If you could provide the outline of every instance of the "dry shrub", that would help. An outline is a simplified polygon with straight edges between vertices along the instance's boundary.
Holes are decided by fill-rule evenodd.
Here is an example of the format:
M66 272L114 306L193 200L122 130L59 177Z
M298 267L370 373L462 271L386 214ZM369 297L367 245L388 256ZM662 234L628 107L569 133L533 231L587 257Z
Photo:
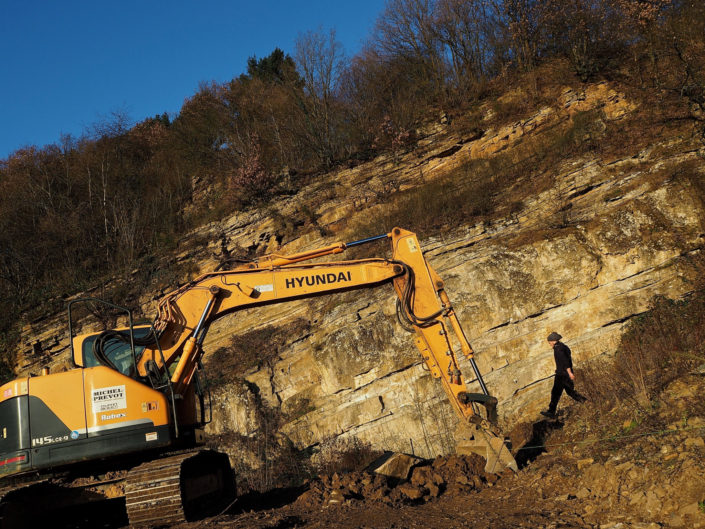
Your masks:
M309 453L304 450L298 450L287 438L274 434L263 434L248 436L232 433L216 437L209 440L209 446L220 450L224 450L236 455L233 459L238 489L240 495L253 491L266 492L276 488L296 487L302 485L304 481L312 476ZM242 457L245 453L249 457Z
M600 146L602 138L606 128L604 121L605 117L603 110L594 110L580 111L573 115L568 129L562 134L556 138L554 146L555 154L559 156L568 156L574 154L580 154L590 151L597 150Z
M511 91L505 86L500 85L501 89L496 90L500 94L506 91L505 96L490 98L487 103L490 111L488 118L488 124L499 126L528 119L534 114L543 106L548 106L553 103L552 98L548 98L544 96L536 90L525 90L522 88L515 88Z
M599 361L585 367L583 388L594 405L608 409L624 401L641 410L648 411L660 391L671 381L681 376L705 360L703 341L705 337L705 292L701 290L684 300L676 301L663 297L656 297L650 311L632 321L623 335L614 359Z
M288 421L292 421L305 415L310 412L315 410L316 408L309 398L299 395L297 395L285 401L284 406L284 412Z
M211 439L208 445L241 455L235 458L235 468L239 490L243 492L255 491L263 492L278 488L300 486L306 480L314 476L361 471L382 455L382 451L374 450L370 444L353 437L347 438L336 437L327 439L320 444L318 453L311 454L309 449L297 449L287 437L279 433L279 422L281 417L275 409L263 407L263 412L268 414L260 430L256 435L246 436L233 433Z
M249 149L241 158L241 163L230 176L227 182L227 196L232 203L239 208L251 205L261 205L273 197L273 190L277 183L278 179L266 166L262 158L262 151L258 136L254 134L250 142Z
M288 436L281 431L287 419L279 406L273 406L262 399L259 388L253 383L244 380L240 382L248 386L252 396L253 423L249 425L250 434L246 435L232 431L209 438L208 443L211 447L228 452L233 456L238 487L241 492L257 491L265 492L275 488L294 487L300 485L313 474L310 462L310 451L297 448Z
M209 375L209 387L216 387L238 378L249 371L265 368L271 369L279 356L280 351L299 336L308 332L310 324L307 320L298 319L284 326L278 327L270 325L241 334L233 336L228 346L220 348L206 357L206 368ZM217 368L211 369L212 362L217 362Z
M324 440L320 445L318 454L315 457L314 467L318 475L331 475L335 473L340 473L357 471L361 471L382 455L383 451L373 449L370 443L363 441L356 437L342 437L338 436Z
M436 235L449 226L473 224L486 219L493 215L498 194L504 187L502 172L496 177L492 176L497 163L493 160L479 160L470 163L457 172L442 180L436 180L411 190L395 193L389 196L384 208L380 208L377 214L352 227L352 237L362 238L387 233L393 226L402 226L415 232L424 237Z

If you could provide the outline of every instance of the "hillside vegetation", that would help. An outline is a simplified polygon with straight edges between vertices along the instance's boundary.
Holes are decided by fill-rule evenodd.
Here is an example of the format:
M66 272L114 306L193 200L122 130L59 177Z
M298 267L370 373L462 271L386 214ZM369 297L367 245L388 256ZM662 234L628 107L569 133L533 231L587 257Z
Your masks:
M455 130L481 133L488 107L494 123L511 122L550 100L558 86L608 78L644 105L639 117L602 135L591 128L597 116L581 115L540 145L524 146L524 159L494 156L463 170L478 175L470 187L457 187L463 178L433 184L436 203L425 202L429 189L388 196L388 215L423 233L508 210L526 194L551 184L545 173L557 159L591 150L618 149L631 142L648 142L651 135L692 122L692 133L702 137L705 114L705 8L700 1L648 0L527 1L389 0L361 53L347 58L332 31L302 33L291 55L277 48L268 57L249 59L245 72L226 83L204 83L175 116L162 115L134 124L120 112L96 124L81 137L62 136L54 145L24 147L0 162L0 321L4 356L10 351L20 323L63 305L65 297L118 276L131 279L97 292L101 297L131 305L147 283L156 288L179 281L186 271L175 265L156 274L158 256L176 247L181 236L195 227L238 210L262 207L294 192L333 167L353 165L385 152L393 157L412 148L423 135L423 125L442 116ZM420 201L432 210L423 223L412 217ZM380 230L374 225L357 227L359 233ZM518 89L521 97L505 97Z

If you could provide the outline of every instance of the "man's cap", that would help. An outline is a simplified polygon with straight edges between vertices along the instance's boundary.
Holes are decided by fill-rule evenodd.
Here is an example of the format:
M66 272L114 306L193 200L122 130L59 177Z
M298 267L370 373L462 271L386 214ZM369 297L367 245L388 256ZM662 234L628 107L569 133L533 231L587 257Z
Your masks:
M562 337L561 335L555 332L551 332L548 336L547 340L550 341L559 341Z

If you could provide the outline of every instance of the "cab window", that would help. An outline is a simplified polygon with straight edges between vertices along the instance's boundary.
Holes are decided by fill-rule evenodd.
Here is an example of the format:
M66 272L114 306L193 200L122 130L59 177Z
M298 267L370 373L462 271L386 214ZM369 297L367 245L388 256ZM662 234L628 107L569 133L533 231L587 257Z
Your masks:
M126 376L134 377L134 364L131 352L129 330L122 331L111 331L90 336L84 340L82 345L83 361L83 366L87 368L103 365L114 368ZM134 340L147 337L152 329L148 327L134 327ZM135 344L136 361L140 360L146 346ZM102 347L102 353L108 362L102 362L99 358L100 354L96 351L96 347Z

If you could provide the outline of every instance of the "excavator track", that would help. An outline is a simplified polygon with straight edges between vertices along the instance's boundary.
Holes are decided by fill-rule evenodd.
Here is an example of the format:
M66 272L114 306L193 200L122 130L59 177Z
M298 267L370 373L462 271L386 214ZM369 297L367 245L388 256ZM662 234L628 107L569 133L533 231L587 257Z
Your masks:
M130 524L135 526L146 525L161 525L186 521L219 513L231 503L235 497L235 481L227 455L209 450L199 450L173 455L144 463L134 468L128 473L125 489L126 508Z
M27 522L33 522L27 519L27 513L30 512L30 500L33 492L46 486L48 479L38 479L12 486L7 486L0 489L0 529L19 529L26 526Z

